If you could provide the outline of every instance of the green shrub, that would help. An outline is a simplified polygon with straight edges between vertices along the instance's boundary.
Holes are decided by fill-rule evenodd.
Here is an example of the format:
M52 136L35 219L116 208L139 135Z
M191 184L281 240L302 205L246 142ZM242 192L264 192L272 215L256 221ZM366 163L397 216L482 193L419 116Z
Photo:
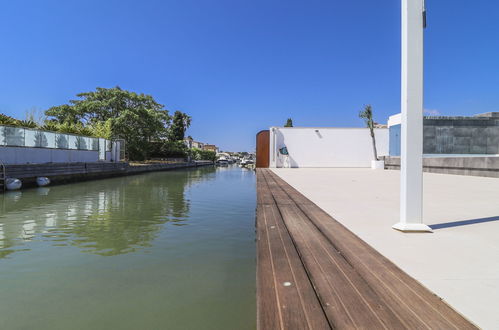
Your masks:
M204 160L215 161L216 159L216 153L213 151L202 150L197 148L192 148L189 152L189 154L193 160Z
M156 142L151 142L150 145L151 147L149 153L150 157L155 158L186 158L188 155L188 150L186 146L183 141L160 141Z

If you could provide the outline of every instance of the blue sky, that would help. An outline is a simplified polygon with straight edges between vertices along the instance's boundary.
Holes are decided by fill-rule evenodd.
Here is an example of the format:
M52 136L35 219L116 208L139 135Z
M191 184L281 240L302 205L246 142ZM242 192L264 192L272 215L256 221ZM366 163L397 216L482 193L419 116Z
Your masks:
M193 116L193 124L188 133L198 140L217 144L224 150L253 150L255 133L274 125L281 125L291 116L297 126L362 126L356 114L365 103L373 104L377 122L386 122L389 115L400 111L400 0L329 0L325 1L227 0L119 0L59 0L3 1L0 13L0 112L23 118L26 111L33 108L42 109L65 103L77 93L100 87L116 86L152 95L169 110L181 110ZM427 0L429 25L425 37L425 108L435 115L466 115L499 110L499 2L495 0L458 1L450 0Z

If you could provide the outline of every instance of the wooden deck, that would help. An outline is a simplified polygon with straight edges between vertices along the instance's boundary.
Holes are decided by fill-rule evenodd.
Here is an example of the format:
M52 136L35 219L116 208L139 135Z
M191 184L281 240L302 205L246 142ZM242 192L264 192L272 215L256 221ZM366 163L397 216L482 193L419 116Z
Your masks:
M257 169L257 193L258 197L257 218L257 329L330 329L334 328L391 329L476 329L476 327L435 295L392 263L268 169Z

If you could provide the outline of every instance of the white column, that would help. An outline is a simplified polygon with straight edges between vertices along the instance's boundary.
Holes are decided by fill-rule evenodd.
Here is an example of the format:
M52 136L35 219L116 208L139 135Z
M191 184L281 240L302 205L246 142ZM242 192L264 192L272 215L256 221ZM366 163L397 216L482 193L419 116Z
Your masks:
M431 232L431 228L423 223L422 214L422 190L423 186L422 178L423 125L423 20L424 0L402 0L402 61L401 106L402 119L401 128L401 167L400 222L394 225L392 228L406 232Z

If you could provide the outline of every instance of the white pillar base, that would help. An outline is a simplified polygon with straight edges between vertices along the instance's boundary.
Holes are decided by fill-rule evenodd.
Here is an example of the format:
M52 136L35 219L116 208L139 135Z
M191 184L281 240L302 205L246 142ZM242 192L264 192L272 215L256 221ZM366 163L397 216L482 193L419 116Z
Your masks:
M403 232L433 232L433 230L428 226L422 223L406 223L400 222L392 226L392 228Z

